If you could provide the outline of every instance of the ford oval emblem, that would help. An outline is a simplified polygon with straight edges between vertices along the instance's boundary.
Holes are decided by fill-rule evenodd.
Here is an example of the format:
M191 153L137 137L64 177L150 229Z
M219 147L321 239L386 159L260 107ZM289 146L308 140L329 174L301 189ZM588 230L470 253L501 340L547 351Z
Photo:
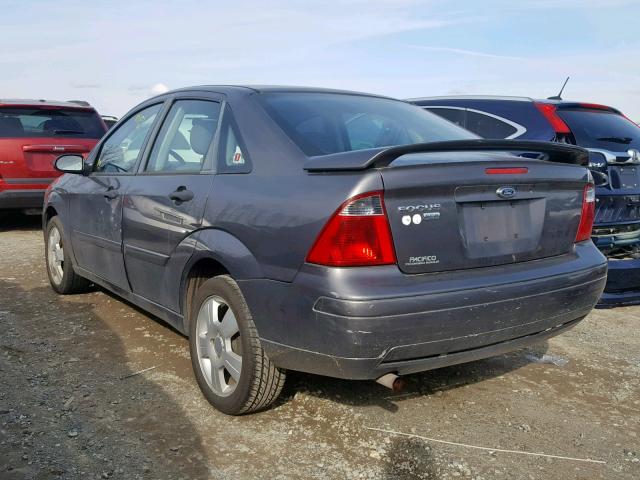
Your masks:
M514 197L516 193L516 189L514 187L506 186L502 186L496 190L496 194L500 197L506 199L512 198Z

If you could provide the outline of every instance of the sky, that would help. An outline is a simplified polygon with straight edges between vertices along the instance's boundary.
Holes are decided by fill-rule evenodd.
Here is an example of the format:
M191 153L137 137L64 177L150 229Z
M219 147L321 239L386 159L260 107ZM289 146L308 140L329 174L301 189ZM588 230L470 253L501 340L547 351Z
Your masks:
M89 101L103 114L120 116L146 98L170 89L202 84L275 84L329 87L376 93L401 98L454 94L518 95L542 98L556 94L567 76L571 76L563 98L614 105L636 121L640 121L640 34L636 23L640 17L640 0L510 0L457 1L377 0L173 1L0 0L0 98L80 99Z

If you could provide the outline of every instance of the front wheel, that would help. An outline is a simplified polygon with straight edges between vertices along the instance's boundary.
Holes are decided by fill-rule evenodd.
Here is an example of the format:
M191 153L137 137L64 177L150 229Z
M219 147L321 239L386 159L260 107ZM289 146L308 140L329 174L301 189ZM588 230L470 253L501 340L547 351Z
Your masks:
M265 355L247 305L237 284L231 277L224 275L212 278L203 283L196 293L190 318L189 337L191 360L198 385L209 402L219 410L226 414L237 415L254 412L268 407L279 395L284 384L285 372L274 365Z
M65 247L65 236L62 224L57 217L53 217L47 224L45 238L45 253L48 277L52 287L57 293L64 294L78 293L86 290L90 283L85 279L74 272L70 257L69 249Z

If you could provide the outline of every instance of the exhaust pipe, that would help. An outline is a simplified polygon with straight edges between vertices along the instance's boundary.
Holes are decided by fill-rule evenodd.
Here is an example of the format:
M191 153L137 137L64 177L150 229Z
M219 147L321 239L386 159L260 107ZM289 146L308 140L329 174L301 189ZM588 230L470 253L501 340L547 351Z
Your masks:
M378 383L396 392L400 392L404 389L406 385L406 381L404 379L393 373L388 373L376 379L376 383Z

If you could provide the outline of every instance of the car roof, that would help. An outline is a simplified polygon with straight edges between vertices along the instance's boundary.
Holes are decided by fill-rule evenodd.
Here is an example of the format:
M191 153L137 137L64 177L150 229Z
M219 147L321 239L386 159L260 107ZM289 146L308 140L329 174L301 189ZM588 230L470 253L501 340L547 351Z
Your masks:
M38 99L0 99L0 107L4 106L13 107L13 106L30 107L65 108L92 110L94 109L88 102L82 101L61 101Z
M608 111L615 113L621 114L620 109L603 104L597 104L589 102L581 102L577 101L552 98L541 99L537 99L529 97L507 96L475 95L451 95L449 96L437 96L406 99L405 101L413 103L435 101L439 102L448 100L457 101L511 101L534 102L547 103L557 105L562 105L569 108L593 108Z
M327 93L366 96L380 98L392 98L380 95L346 90L315 87L301 86L271 85L202 85L198 86L186 87L167 92L163 95L179 92L198 91L207 91L224 94L253 93Z
M518 101L531 102L535 100L529 97L515 96L484 95L449 95L447 96L432 96L406 99L405 101L410 102L437 100L487 100Z

